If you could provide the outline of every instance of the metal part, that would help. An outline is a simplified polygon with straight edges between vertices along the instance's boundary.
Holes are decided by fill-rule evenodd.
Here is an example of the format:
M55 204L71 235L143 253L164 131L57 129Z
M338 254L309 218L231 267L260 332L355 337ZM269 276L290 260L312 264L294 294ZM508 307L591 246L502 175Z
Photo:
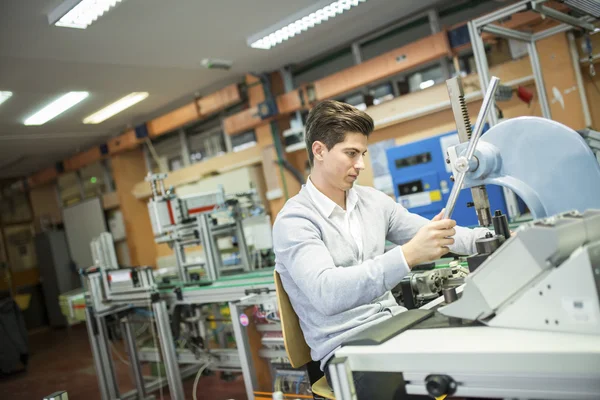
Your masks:
M110 349L109 344L108 333L104 317L96 315L95 319L97 326L97 333L98 331L97 339L99 354L106 382L107 392L110 399L119 399L119 390Z
M127 352L129 356L129 361L133 378L137 392L137 396L138 400L145 400L147 397L147 393L145 389L145 384L144 382L137 350L136 345L136 339L129 322L127 318L122 318L121 324L123 335L126 345Z
M455 286L450 288L444 288L442 291L444 299L445 304L449 304L457 300L459 298L458 297Z
M548 100L546 93L538 55L537 52L535 42L531 42L527 44L530 57L530 61L532 65L532 70L534 74L536 82L536 88L542 112L542 116L545 118L551 119L551 113Z
M486 91L476 124L474 134L471 138L468 145L466 156L461 157L457 162L465 161L469 164L473 158L476 146L480 138L487 115L493 102L496 89L500 79L496 77L492 77L487 91ZM462 187L465 176L465 172L461 172L455 175L455 181L453 186L444 212L443 219L447 219L451 216L455 206L458 195Z
M482 31L483 31L499 36L506 38L511 39L522 41L529 42L533 39L533 35L528 33L517 31L512 29L506 28L496 25L489 24L491 25L486 25L482 27Z
M520 117L507 120L490 129L479 142L477 149L478 169L466 173L464 181L465 188L485 184L500 185L513 191L524 201L535 219L572 210L584 211L590 208L600 208L600 166L588 144L577 132L555 121L536 117ZM460 154L464 154L466 147L464 143L449 148L448 152L453 165ZM551 174L547 174L548 165L558 165ZM544 151L532 151L536 146Z
M255 374L250 373L255 369L250 352L250 347L247 335L242 331L247 329L240 324L240 313L237 302L230 302L229 304L230 312L235 339L239 351L241 368L243 373L244 383L248 397L248 400L254 400L254 388L257 387L257 382Z
M94 366L98 380L100 394L101 396L101 400L112 400L109 394L108 383L105 375L105 371L101 359L98 340L97 338L99 333L96 321L93 315L93 311L89 307L85 308L87 331L94 362Z
M167 377L171 398L174 400L183 400L185 399L181 377L169 321L169 316L164 299L153 303L152 306L159 333L159 340Z
M492 254L501 246L504 241L504 237L500 235L492 235L488 233L484 238L479 239L475 241L477 252L481 254Z
M471 138L472 133L470 120L464 94L464 90L461 78L458 76L446 81L449 96L457 128L459 139L461 143L466 142ZM491 221L490 205L487 191L485 186L479 186L471 189L472 197L480 226L489 226Z
M574 27L578 27L592 32L596 31L596 27L592 24L581 20L581 19L573 17L551 8L532 2L531 7L532 10L541 14L552 18L558 21L565 23Z

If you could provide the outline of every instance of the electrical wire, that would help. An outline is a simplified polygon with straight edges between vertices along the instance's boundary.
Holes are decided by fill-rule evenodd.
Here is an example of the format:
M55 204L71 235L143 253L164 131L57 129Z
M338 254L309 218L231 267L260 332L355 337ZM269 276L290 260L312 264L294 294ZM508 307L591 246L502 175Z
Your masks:
M209 361L203 366L199 369L197 374L196 375L193 386L193 400L197 400L197 393L196 395L197 390L197 386L199 382L201 376L205 369L211 365L213 363Z
M116 355L119 360L120 361L126 365L130 366L131 364L125 358L116 348L115 344L111 341L110 340L110 344L112 352L112 353Z

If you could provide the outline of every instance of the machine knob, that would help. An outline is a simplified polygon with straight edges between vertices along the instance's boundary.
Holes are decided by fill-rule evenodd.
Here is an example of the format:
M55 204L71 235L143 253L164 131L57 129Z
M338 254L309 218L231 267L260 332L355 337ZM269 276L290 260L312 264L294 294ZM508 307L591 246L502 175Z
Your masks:
M427 391L432 397L436 398L445 395L449 396L453 395L456 391L457 385L453 378L447 375L430 375L425 378L425 382Z

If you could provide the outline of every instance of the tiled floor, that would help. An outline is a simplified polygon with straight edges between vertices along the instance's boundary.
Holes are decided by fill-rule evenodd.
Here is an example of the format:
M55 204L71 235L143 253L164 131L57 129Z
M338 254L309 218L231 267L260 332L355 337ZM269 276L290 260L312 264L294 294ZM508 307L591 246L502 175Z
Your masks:
M30 361L28 371L0 380L0 399L15 400L41 400L44 396L59 390L66 390L70 400L100 400L94 366L85 325L81 324L69 329L55 330L47 330L30 335ZM197 396L198 400L247 400L241 374L233 382L225 382L219 378L219 373L208 376L204 376L200 379ZM120 389L123 394L134 387L129 375L129 367L116 359L115 364ZM192 399L193 376L183 382L186 399ZM164 386L162 396L165 400L170 399L168 387ZM161 399L160 390L153 392L157 400Z

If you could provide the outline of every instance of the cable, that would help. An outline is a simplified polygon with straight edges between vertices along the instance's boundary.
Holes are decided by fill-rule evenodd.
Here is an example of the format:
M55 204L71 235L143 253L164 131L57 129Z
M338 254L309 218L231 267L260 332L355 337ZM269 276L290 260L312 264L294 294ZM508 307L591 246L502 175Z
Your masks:
M196 375L196 376L193 387L193 400L197 400L197 393L196 395L197 390L197 386L199 382L201 376L203 372L206 368L212 364L213 363L209 361L202 367L201 367Z
M121 362L129 366L130 366L130 364L124 357L116 348L115 344L111 341L110 342L111 349L113 354L114 353Z

